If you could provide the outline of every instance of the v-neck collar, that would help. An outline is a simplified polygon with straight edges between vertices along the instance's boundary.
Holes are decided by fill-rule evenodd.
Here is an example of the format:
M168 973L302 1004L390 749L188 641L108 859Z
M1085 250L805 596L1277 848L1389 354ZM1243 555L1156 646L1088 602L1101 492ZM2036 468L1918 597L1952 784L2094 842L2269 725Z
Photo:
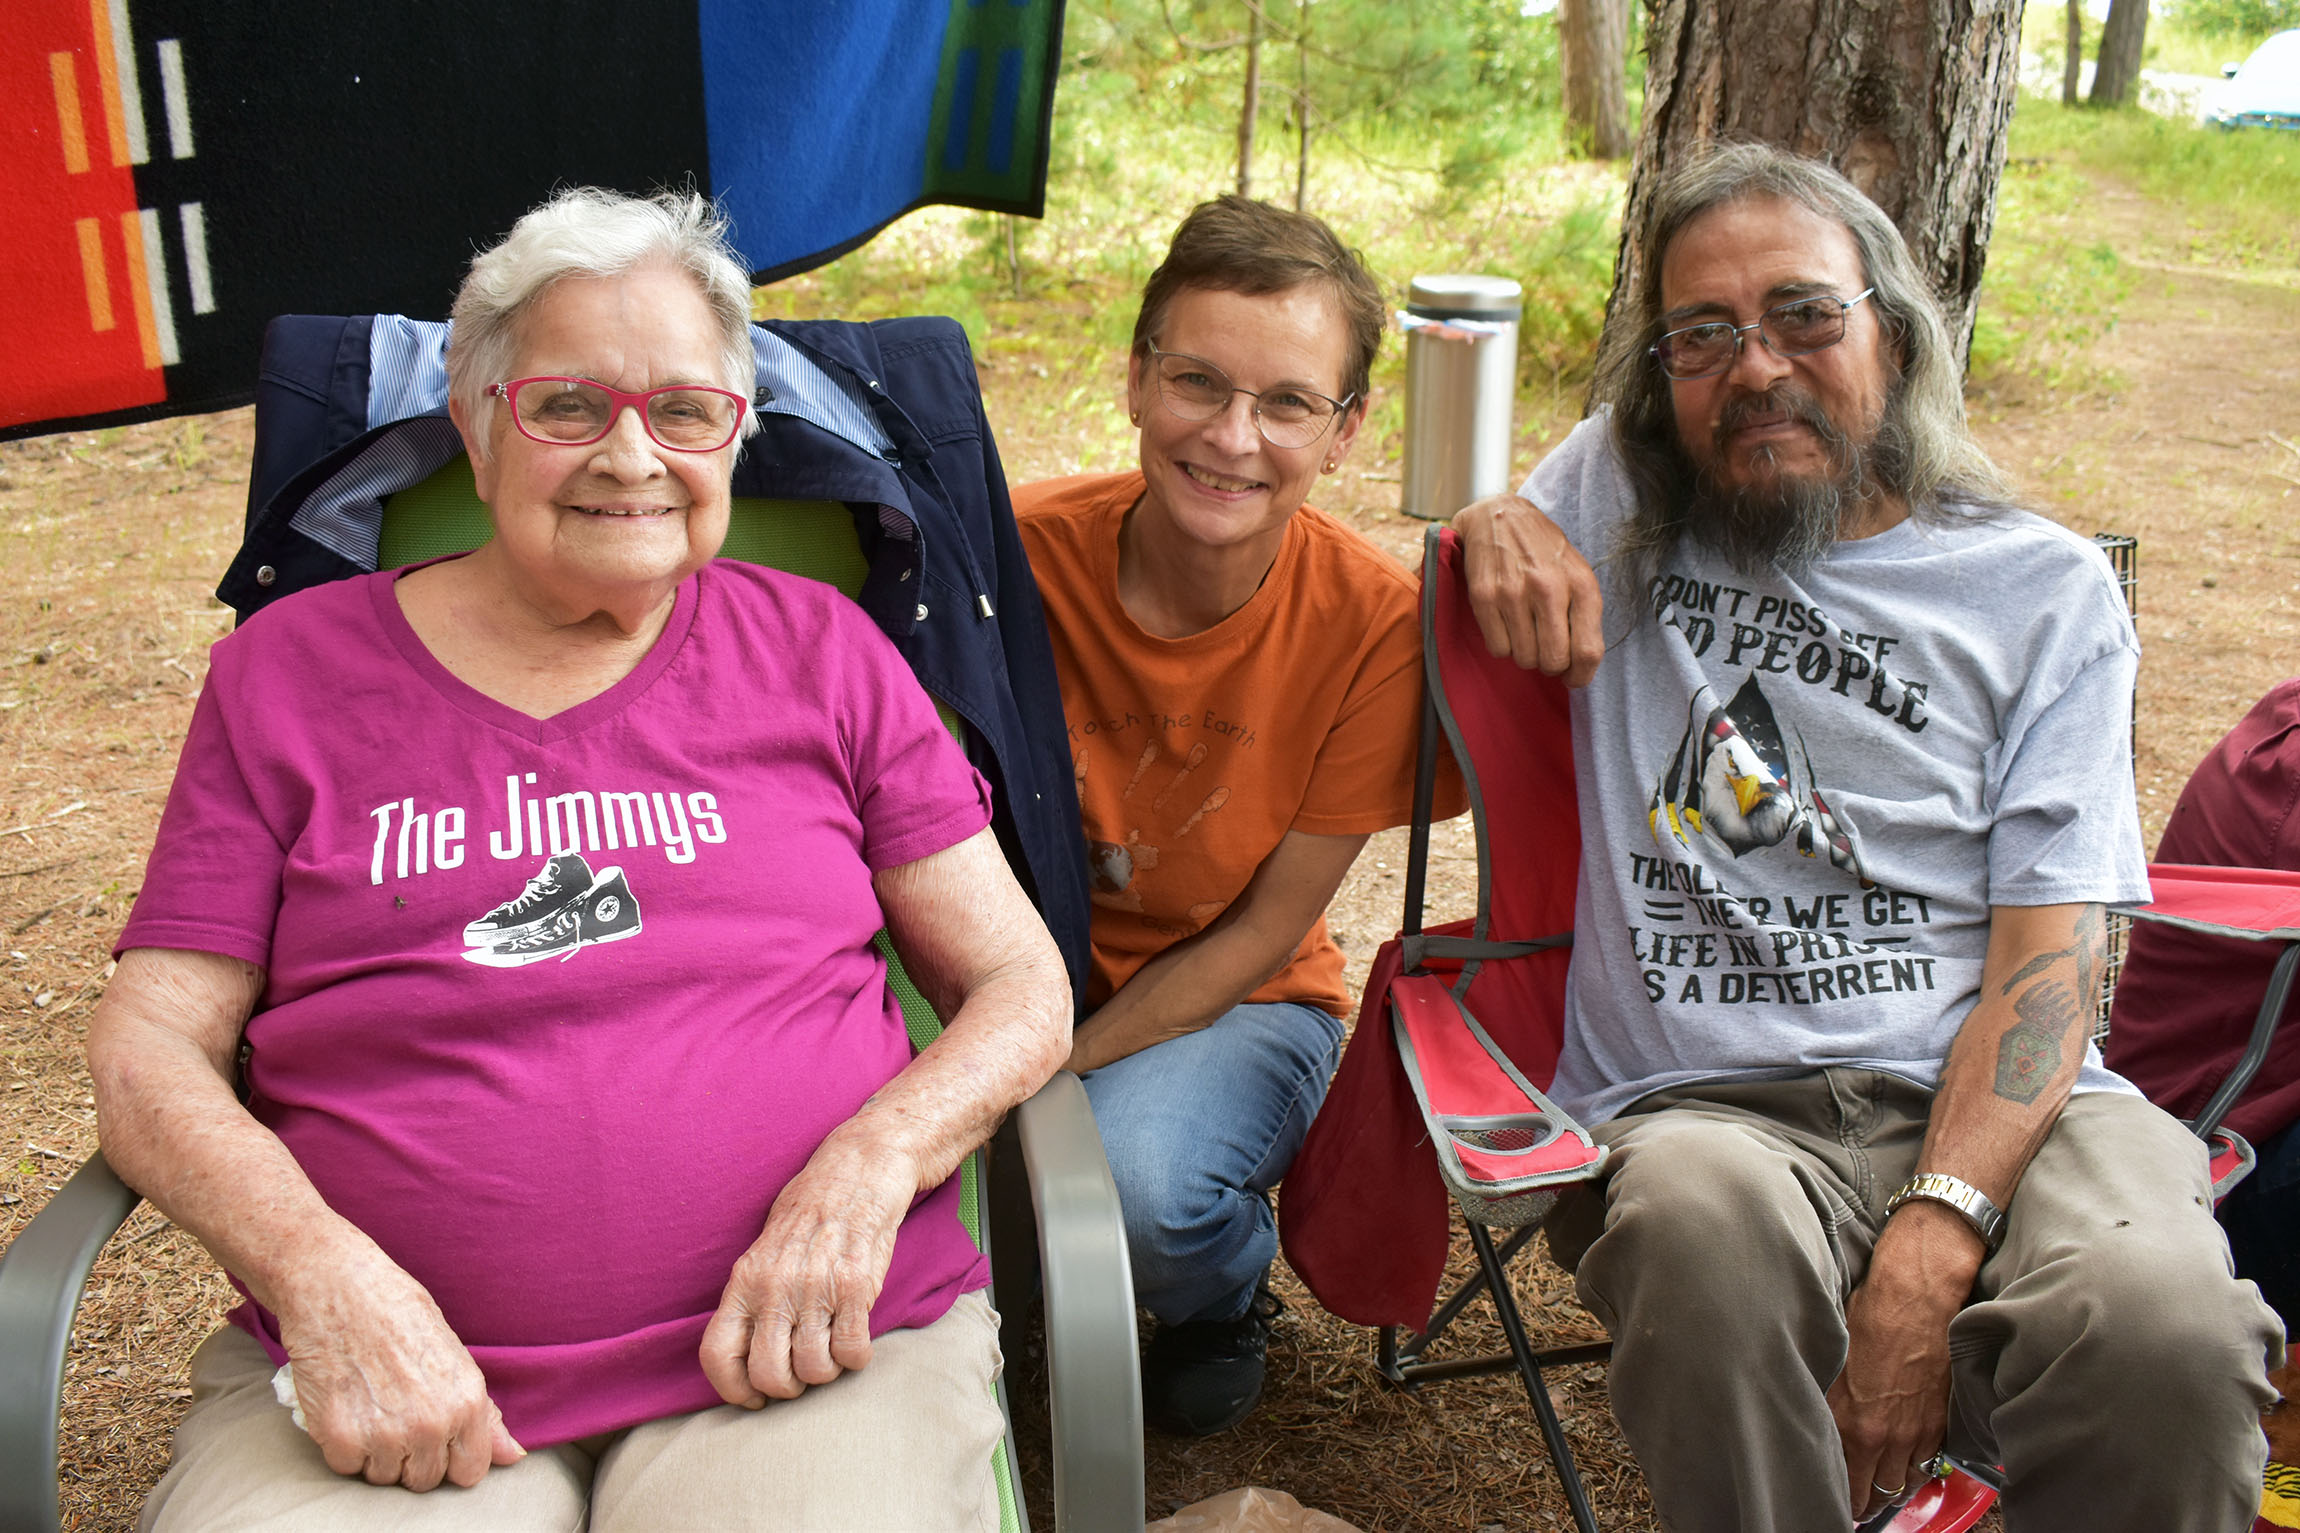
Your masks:
M397 579L438 560L433 560L367 576L376 619L402 658L445 701L483 724L539 745L568 739L614 716L645 691L673 661L693 626L700 599L701 570L680 583L675 592L673 610L653 645L630 672L597 695L549 717L538 719L486 695L454 675L429 649L403 613L394 588Z

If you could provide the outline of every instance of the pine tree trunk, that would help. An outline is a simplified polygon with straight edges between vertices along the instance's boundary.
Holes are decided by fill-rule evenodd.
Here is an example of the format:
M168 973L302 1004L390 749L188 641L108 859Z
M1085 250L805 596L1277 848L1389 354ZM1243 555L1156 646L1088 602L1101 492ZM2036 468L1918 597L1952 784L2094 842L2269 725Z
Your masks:
M1759 140L1822 159L1840 169L1895 220L1921 267L1933 277L1960 348L1969 344L2015 95L2019 52L2019 0L1770 0L1764 5L1711 3L1707 0L1649 0L1644 115L1617 261L1609 325L1642 266L1643 252L1633 244L1659 176L1679 157L1715 139Z
M1578 152L1594 158L1615 159L1630 153L1633 143L1627 119L1624 57L1627 45L1627 0L1560 0L1557 11L1568 132Z
M1311 135L1311 106L1309 76L1309 0L1300 0L1295 38L1297 69L1296 105L1297 149L1297 175L1293 209L1298 213L1306 210L1306 193Z
M2083 0L2067 0L2067 45L2063 71L2062 100L2064 105L2075 106L2080 100L2081 69L2083 48Z
M1249 22L1243 98L1238 128L1237 194L1242 197L1251 196L1251 174L1260 89L1260 67L1266 23L1261 0L1246 0Z
M2123 105L2132 99L2139 79L2148 13L2147 0L2112 0L2103 30L2088 104L2096 106Z

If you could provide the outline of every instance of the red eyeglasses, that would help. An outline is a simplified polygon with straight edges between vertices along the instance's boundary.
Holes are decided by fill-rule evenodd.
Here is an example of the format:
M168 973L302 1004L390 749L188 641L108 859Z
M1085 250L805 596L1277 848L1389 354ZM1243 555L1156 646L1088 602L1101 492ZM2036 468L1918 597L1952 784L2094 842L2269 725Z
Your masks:
M584 445L604 439L623 409L636 409L651 440L668 450L697 453L716 451L731 443L740 428L748 401L731 391L700 385L672 385L639 392L624 392L581 377L535 376L495 384L488 392L507 401L514 424L523 436L547 445Z

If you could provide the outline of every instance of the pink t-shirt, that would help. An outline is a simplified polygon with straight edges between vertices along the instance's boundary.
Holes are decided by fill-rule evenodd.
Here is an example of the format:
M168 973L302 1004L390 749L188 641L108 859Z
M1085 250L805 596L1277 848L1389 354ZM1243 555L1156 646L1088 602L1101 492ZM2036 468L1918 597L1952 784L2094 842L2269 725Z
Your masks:
M823 1138L912 1057L872 936L884 924L870 875L957 844L990 822L989 797L890 642L828 586L722 561L682 585L664 634L632 674L600 696L544 721L505 708L453 678L412 632L385 573L328 584L280 601L216 646L143 886L119 947L191 948L265 965L267 989L246 1030L251 1111L282 1138L327 1201L426 1286L481 1367L515 1437L534 1448L718 1403L696 1351L735 1260L758 1235L775 1196ZM988 1273L958 1220L956 1177L915 1205L900 1233L871 1331L929 1324ZM250 1303L233 1316L280 1358L273 1318Z

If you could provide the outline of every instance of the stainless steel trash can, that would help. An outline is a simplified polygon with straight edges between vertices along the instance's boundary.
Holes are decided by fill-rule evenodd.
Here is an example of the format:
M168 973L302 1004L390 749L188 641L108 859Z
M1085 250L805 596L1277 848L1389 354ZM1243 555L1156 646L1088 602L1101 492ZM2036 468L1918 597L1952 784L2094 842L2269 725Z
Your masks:
M1445 518L1471 501L1510 489L1517 345L1523 288L1515 280L1483 275L1435 275L1414 278L1404 322L1407 332L1407 381L1402 508L1409 515L1435 520Z

